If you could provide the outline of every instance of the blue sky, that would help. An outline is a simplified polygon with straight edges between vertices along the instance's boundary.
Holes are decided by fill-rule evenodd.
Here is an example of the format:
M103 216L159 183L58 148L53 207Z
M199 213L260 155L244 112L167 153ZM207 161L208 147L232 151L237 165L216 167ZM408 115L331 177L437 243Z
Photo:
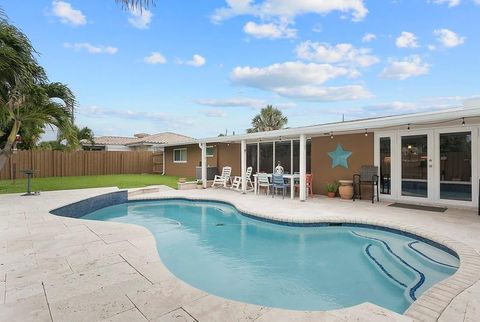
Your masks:
M278 105L289 118L289 126L300 126L341 120L343 114L348 119L430 110L462 105L479 106L480 44L480 0L401 0L391 1L357 0L237 0L185 1L157 0L155 7L139 12L123 10L112 0L93 1L81 0L1 0L0 4L11 20L27 34L40 54L39 60L48 72L50 80L67 83L75 93L79 102L77 118L79 125L91 127L97 135L131 135L137 132L155 133L165 131L173 131L196 137L214 136L226 130L241 133L250 126L250 119L266 104Z

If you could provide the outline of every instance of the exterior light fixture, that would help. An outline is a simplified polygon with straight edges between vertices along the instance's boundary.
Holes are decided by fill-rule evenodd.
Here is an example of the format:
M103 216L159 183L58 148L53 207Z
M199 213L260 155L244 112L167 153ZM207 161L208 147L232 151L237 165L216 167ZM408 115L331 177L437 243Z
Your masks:
M330 132L330 138L333 139L334 137L333 132Z
M364 132L365 137L368 137L368 133L366 128L365 130L365 134Z
M462 126L465 126L465 120L466 119L462 118Z
M410 124L408 124L407 130L410 130Z

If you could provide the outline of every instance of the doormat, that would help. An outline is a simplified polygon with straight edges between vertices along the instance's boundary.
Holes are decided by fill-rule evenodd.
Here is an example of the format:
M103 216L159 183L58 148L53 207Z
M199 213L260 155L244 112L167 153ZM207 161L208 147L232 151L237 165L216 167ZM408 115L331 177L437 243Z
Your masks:
M419 205L409 204L401 203L394 203L389 205L389 206L394 207L407 209L418 210L436 212L444 212L448 209L444 207L441 207L425 206Z

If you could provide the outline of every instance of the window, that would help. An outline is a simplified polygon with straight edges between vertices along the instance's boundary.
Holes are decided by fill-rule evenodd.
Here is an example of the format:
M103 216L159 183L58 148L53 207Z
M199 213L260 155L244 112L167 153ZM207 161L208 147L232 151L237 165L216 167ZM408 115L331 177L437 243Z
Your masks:
M214 146L207 146L206 149L206 156L209 157L213 157L214 155L214 148L215 150Z
M258 168L257 161L257 144L255 143L256 144L251 144L247 145L247 167L251 165L253 169L253 173L257 173Z
M272 173L273 171L273 144L274 143L271 142L267 143L261 143L259 144L260 148L259 155L260 162L259 167L259 172Z
M279 142L275 142L275 167L279 161L284 169L284 173L288 174L291 173L291 141L283 141Z
M174 149L173 152L173 162L176 163L186 163L187 161L187 150L186 148L182 148L180 149Z

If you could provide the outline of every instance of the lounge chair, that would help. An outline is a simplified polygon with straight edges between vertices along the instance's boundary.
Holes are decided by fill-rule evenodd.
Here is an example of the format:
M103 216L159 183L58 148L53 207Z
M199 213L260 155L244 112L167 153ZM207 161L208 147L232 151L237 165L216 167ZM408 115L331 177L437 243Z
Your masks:
M273 174L272 177L272 199L276 193L279 190L277 189L282 189L282 199L284 199L286 192L286 190L289 186L289 184L286 184L284 178L282 174Z
M232 168L229 166L225 166L222 170L222 174L220 175L215 175L214 180L211 187L213 188L218 186L223 187L227 187L227 183L229 183L231 179L231 174Z
M252 191L254 188L254 186L251 180L251 177L253 169L251 166L246 168L246 179L247 191ZM238 191L241 191L242 189L241 185L242 181L242 177L240 176L235 176L233 180L232 186L231 188Z
M265 173L259 173L257 177L257 184L258 192L259 192L261 188L266 188L266 194L267 196L270 192L270 187L271 185L269 181L268 175Z

